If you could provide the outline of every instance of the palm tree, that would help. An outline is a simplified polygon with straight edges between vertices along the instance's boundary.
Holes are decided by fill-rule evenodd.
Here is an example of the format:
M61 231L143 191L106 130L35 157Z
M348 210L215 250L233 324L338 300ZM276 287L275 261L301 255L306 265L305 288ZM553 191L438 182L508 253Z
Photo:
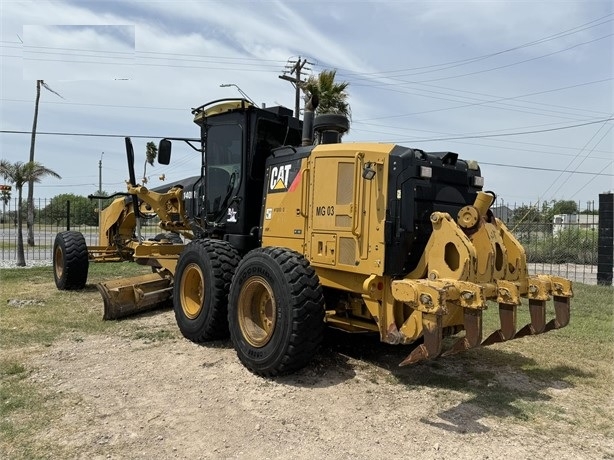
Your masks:
M146 145L146 160L145 160L143 176L142 181L145 185L148 181L146 176L146 172L147 164L154 165L154 161L156 158L158 153L156 144L153 142L148 142Z
M61 176L54 171L45 167L41 164L37 162L29 162L25 163L21 162L11 163L4 159L0 160L0 176L13 183L18 193L17 220L18 227L17 238L17 266L26 266L25 260L22 229L22 210L23 206L22 199L22 193L24 184L35 183L39 183L44 177L49 176L55 177L61 180Z
M300 85L308 100L313 95L317 96L319 100L319 104L316 110L316 114L336 114L343 115L351 119L351 109L347 100L349 95L346 90L350 82L345 82L339 83L335 82L336 70L324 70L319 74L310 76L307 81Z
M0 201L2 201L3 207L2 216L2 220L1 218L0 223L4 223L6 219L6 205L8 205L10 201L11 197L11 191L7 189L2 189L0 195Z

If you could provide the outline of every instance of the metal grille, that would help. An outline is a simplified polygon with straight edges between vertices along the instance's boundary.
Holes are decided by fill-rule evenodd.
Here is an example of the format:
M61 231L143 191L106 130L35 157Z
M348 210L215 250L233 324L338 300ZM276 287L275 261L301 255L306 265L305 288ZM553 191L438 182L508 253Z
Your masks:
M339 255L338 262L341 264L350 265L354 265L356 260L356 247L354 238L341 237L339 240Z
M337 181L337 189L336 204L339 205L350 204L353 196L353 185L354 163L345 163L341 162L338 164Z

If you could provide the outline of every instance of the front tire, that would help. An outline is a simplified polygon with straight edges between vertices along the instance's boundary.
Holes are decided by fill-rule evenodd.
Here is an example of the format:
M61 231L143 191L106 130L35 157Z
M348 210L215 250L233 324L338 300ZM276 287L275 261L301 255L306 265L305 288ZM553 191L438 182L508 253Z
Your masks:
M80 290L84 288L87 280L89 265L88 251L85 239L82 233L75 231L65 231L57 234L54 241L53 252L54 278L56 286L59 290Z
M179 259L174 279L173 300L175 316L179 328L184 337L197 343L224 338L228 336L227 312L229 288L232 276L239 262L238 252L227 242L216 240L204 239L194 241L188 244L182 252Z
M232 341L241 362L254 373L266 376L272 376L293 372L305 366L312 359L322 342L324 330L324 301L322 289L315 271L301 254L285 248L260 248L252 251L241 261L235 273L230 290L228 322Z

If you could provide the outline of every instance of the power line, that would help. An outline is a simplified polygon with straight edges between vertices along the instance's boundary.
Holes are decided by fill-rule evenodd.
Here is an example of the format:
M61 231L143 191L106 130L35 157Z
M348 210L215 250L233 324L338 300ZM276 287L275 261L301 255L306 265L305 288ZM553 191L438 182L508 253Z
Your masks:
M469 58L441 63L427 66L423 66L404 69L367 73L353 72L347 69L338 69L350 72L342 76L350 78L357 75L372 76L377 76L382 75L383 78L394 78L392 77L386 77L382 74L421 70L436 67L442 67L457 64L461 65L465 63L471 63L520 49L570 35L611 22L613 19L608 20L588 27L584 27L614 15L614 13L610 13L596 19L569 29L557 33L552 35L506 49L495 52Z
M402 69L366 73L354 72L347 69L338 69L347 71L347 77L366 76L372 76L426 69L437 67L456 66L466 63L468 64L506 53L528 47L533 46L574 34L609 23L614 19L605 19L611 17L614 13L610 13L598 18L560 32L512 47L494 52L469 58L425 66ZM240 64L245 61L272 62L282 65L284 61L276 59L265 59L253 57L234 57L215 55L210 55L179 53L170 53L138 50L128 51L118 51L44 46L24 45L20 42L12 41L0 41L2 43L14 44L23 46L12 46L0 45L0 47L7 48L22 49L27 53L45 53L36 50L72 51L109 54L114 55L135 55L144 54L156 56L169 56L173 60L181 60L176 57L197 57L203 59L210 59L231 61L235 60ZM112 56L99 56L105 59ZM143 57L148 60L153 58ZM445 70L441 68L437 70Z
M131 109L163 110L182 111L189 112L189 109L185 108L173 107L159 107L151 106L119 105L109 104L89 103L65 102L47 101L43 101L42 104L48 104L71 105L79 106L102 107L114 108ZM24 99L16 99L0 98L0 101L7 102L15 102L26 103L30 104L33 101Z
M364 85L356 84L353 86L368 86L372 87L391 86L401 86L399 85L438 81L474 75L501 69L521 64L550 56L601 40L611 37L614 33L612 33L595 39L579 43L563 49L542 55L512 63L491 68L468 73L419 81L402 81L399 83L388 83ZM29 60L49 62L76 63L82 63L107 65L111 64L124 66L129 65L156 67L187 68L203 68L211 70L239 70L233 67L231 68L223 68L203 66L184 66L168 64L140 63L126 63L89 61L31 58L25 58ZM233 65L255 66L258 64L246 64L239 62L231 64ZM239 69L246 71L254 71L265 72L268 70L258 69ZM20 56L4 55L4 57L18 57ZM410 76L416 74L408 74L402 76Z
M614 161L610 161L600 172L588 181L573 194L570 198L574 197L583 190L593 181L599 176L601 175L610 176L614 176L613 174L600 174L604 171L609 167L611 167L614 162Z
M405 142L426 142L446 140L501 137L531 134L556 131L575 128L614 120L614 116L609 118L603 119L577 124L539 130L492 134L470 135L440 138L422 139L412 139ZM113 138L128 137L124 134L110 134L88 133L53 132L39 132L36 134L47 135L67 136L88 137L104 137ZM31 134L31 131L7 130L0 130L0 133L9 134ZM137 135L131 135L132 138L162 138L166 137L171 138L174 136L163 136L157 135L153 136Z
M198 69L221 70L239 70L249 72L276 72L279 70L272 70L229 67L216 67L189 65L185 66L169 64L162 64L133 62L126 63L110 62L88 61L76 60L54 59L31 58L27 58L27 60L32 61L64 63L89 64L95 64L119 66L130 66L153 67L160 67L186 69ZM248 64L232 63L232 65L256 66L258 64ZM22 57L20 56L2 55L2 57ZM268 66L272 69L278 69L278 66Z
M485 162L480 162L480 164L494 166L543 171L556 172L568 172L572 174L603 176L614 176L611 174L602 174L603 170L598 173L594 173L586 171L570 171L551 168L547 168L533 167L524 165L520 166L506 164ZM126 137L126 135L112 134L77 133L53 132L40 132L36 134L45 135L74 136L89 137L106 137L115 138ZM11 134L30 134L30 132L24 131L0 130L0 133ZM149 139L154 138L163 138L160 136L131 135L132 138L145 138ZM566 129L571 127L582 126L588 124L598 123L596 122L551 129L546 131L551 131L557 129ZM505 135L523 134L521 133L510 133ZM614 119L610 117L607 121ZM598 122L602 122L605 120L600 120ZM166 136L171 138L174 136ZM84 186L88 184L80 184ZM489 136L481 136L484 137L491 137Z
M479 164L481 165L485 165L501 167L506 167L527 170L532 170L552 172L570 172L562 170L551 168L534 167L523 165L514 165L495 163L484 162L480 161ZM610 177L614 177L614 174L601 174L605 168L597 173L585 171L573 171L572 174L588 175ZM609 163L610 164L614 163L611 160Z
M410 81L399 83L368 85L362 85L358 84L353 86L368 86L372 87L389 86L397 86L407 84L430 82L464 77L493 71L529 62L563 52L613 36L614 32L601 37L574 45L560 50L531 58L500 66L468 73L414 82ZM25 58L29 60L47 62L76 63L96 64L122 66L168 67L171 68L200 68L212 70L238 70L254 72L266 72L269 70L257 69L250 69L244 68L242 69L223 67L193 66L195 65L184 66L168 64L140 63L127 63L71 60L57 59ZM243 64L239 62L231 65L255 66L258 64ZM3 57L19 57L21 56L3 55ZM409 73L407 76L413 75Z
M583 86L587 86L600 83L613 81L614 77L610 77L602 79L555 88L508 97L498 98L488 101L475 102L453 107L449 107L438 109L433 109L425 111L415 112L403 114L369 118L367 119L354 121L354 123L362 123L366 120L374 120L396 118L400 118L415 115L451 110L494 103L498 103L502 101L514 100L520 98L534 96L571 89ZM381 88L389 91L405 93L406 94L414 94L405 91L389 88ZM455 102L463 102L461 101L452 101Z
M558 176L544 192L542 196L545 196L546 194L552 187L562 176L565 172L570 173L569 168L573 163L582 153L602 129L606 126L607 122L604 122L595 133L591 137L574 157L568 164L563 172ZM583 162L601 142L611 130L612 126L606 130L601 138L593 147L587 154L581 162L576 166L576 170ZM559 186L552 194L553 195L558 192L562 186L566 183L568 179L564 181Z
M354 120L353 123L361 123L376 126L388 127L389 126L367 123L366 120L374 120L394 118L400 118L415 115L456 109L473 106L484 105L491 103L498 103L505 100L511 100L554 92L611 81L614 77L609 78L580 83L572 85L534 92L520 95L494 99L489 101L481 101L458 106L439 109L380 117L366 118L362 120ZM88 103L64 102L44 101L43 104L61 104L83 106L135 109L162 110L182 111L186 108L144 106L134 106ZM2 98L0 101L32 103L32 100L13 99ZM384 88L389 91L400 92L406 94L415 94L410 92L389 88ZM541 104L528 101L522 101L534 104ZM441 99L457 102L450 99L442 98ZM603 115L603 112L594 112L594 113ZM435 85L425 85L432 86L438 87ZM521 106L511 106L514 107L523 107ZM551 104L542 104L546 106ZM461 91L470 93L469 91Z
M92 137L115 138L123 138L127 137L136 138L150 139L154 138L171 138L174 136L164 136L156 135L152 136L138 135L114 134L88 133L81 133L59 132L37 132L37 135L49 135L64 136L87 137ZM31 131L7 130L0 130L0 133L5 134L31 134Z
M564 153L559 151L555 152L535 149L530 149L513 146L494 145L471 142L459 142L456 144L486 147L490 149L505 150L510 150L516 152L522 151L523 152L539 153L544 154L558 156L574 157L576 154L568 153ZM353 128L353 132L364 132L403 137L401 134L389 133L366 130L358 128ZM614 155L613 151L595 150L596 152L609 154L609 157L600 157L592 156L591 159L602 160L608 160ZM562 149L576 150L578 149L566 146L561 146L541 144L535 144L540 146ZM509 142L523 144L534 144L532 143L517 142L506 140L503 142ZM407 140L406 143L411 143L411 140ZM418 130L422 132L427 130ZM492 139L496 141L501 139ZM373 141L377 143L382 141ZM393 143L397 142L391 141Z
M493 134L487 135L474 135L442 138L422 139L413 139L407 142L426 142L448 140L480 138L485 138L498 137L522 135L539 133L555 131L575 128L609 121L614 120L614 118L603 119L584 123L553 128L538 130L518 132Z
M132 55L137 54L148 54L162 56L168 56L175 57L179 56L204 58L209 59L217 59L243 61L274 62L283 65L285 61L277 59L270 59L243 57L235 57L216 55L188 54L184 53L172 53L149 51L136 50L132 51L114 51L87 49L41 46L24 45L22 46L10 46L0 45L0 48L22 49L24 51L33 53L36 51L29 51L29 48L38 49L51 50L89 52L93 52L109 54L127 54ZM0 43L21 44L18 42L0 41ZM154 58L146 58L150 60Z

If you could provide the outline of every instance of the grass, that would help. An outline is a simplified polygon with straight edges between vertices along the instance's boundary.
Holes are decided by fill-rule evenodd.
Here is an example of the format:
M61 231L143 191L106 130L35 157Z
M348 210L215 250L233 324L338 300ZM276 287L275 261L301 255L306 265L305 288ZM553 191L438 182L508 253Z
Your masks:
M390 346L378 343L378 338L350 337L335 333L325 346L325 353L334 352L359 360L354 366L367 366L368 380L372 382L392 382L409 395L426 394L436 399L430 414L425 414L424 423L436 424L440 428L460 433L480 433L486 430L483 420L494 419L498 421L508 420L537 429L541 426L557 426L561 434L568 433L572 435L577 428L604 437L614 437L614 425L611 415L613 408L611 393L613 386L612 365L614 361L614 288L604 286L591 286L575 283L574 288L575 296L572 300L570 325L565 328L537 336L523 338L467 351L463 353L399 369L398 365L409 353L412 347ZM492 303L484 315L484 338L499 327L498 306ZM518 308L518 329L530 322L527 304ZM555 316L552 301L547 303L547 318Z
M335 338L325 346L334 357L323 362L329 366L349 366L341 356L355 357L361 361L354 365L368 370L369 382L391 384L413 396L427 391L435 402L430 413L426 413L422 422L460 433L479 433L485 430L484 419L508 420L535 428L556 426L561 436L579 429L597 436L614 437L614 429L611 417L612 364L614 360L614 288L575 284L570 325L564 329L465 352L461 354L402 368L396 366L410 351L408 347L384 345L363 336ZM63 412L68 402L65 395L54 393L31 377L37 370L30 367L30 357L39 354L59 340L84 341L88 336L108 334L140 341L144 344L156 344L177 339L178 331L158 326L149 327L138 321L102 321L102 301L94 283L151 272L149 268L129 263L91 264L87 287L81 292L58 291L54 286L52 268L0 269L0 428L0 458L63 458L61 446L44 444L36 435ZM491 305L484 316L484 336L498 328L497 305ZM518 328L530 321L525 305L518 309ZM8 299L33 300L37 302L20 307L8 306ZM552 301L547 314L553 316Z
M62 336L70 333L87 334L113 333L121 328L121 323L101 321L102 313L102 304L100 295L95 286L96 282L150 272L150 268L128 263L114 263L112 264L91 264L88 283L83 291L59 291L54 287L52 267L37 267L26 269L18 269L0 270L0 277L3 287L0 297L0 346L4 349L17 346L49 345ZM39 305L30 305L18 308L7 305L9 299L38 301Z
M32 247L28 246L24 241L24 252L32 252L40 250L48 250L53 248L53 244L38 244ZM8 241L2 241L0 244L0 249L7 251L12 250L16 250L18 246L17 243L13 243L12 241L6 242Z
M569 327L534 337L528 337L466 352L462 354L416 366L419 372L401 370L395 373L398 383L410 388L430 386L441 396L443 407L454 405L438 413L439 417L455 420L462 419L477 410L481 417L508 417L534 426L558 424L562 432L580 427L609 437L614 436L614 427L611 417L612 364L614 360L614 291L611 287L576 284ZM484 336L497 328L499 323L497 305L492 305L484 316ZM525 305L518 308L518 327L531 322ZM474 420L466 426L450 426L455 430L479 431L479 420ZM554 317L552 302L549 302L548 317Z
M29 367L27 357L37 354L57 341L64 339L83 341L88 335L113 334L149 343L175 339L177 332L166 330L150 330L131 321L102 321L103 308L101 297L95 286L97 282L152 272L149 267L142 267L132 263L90 264L88 283L83 291L73 292L56 290L51 267L37 267L25 269L0 269L0 347L2 354L0 361L0 458L63 458L62 447L39 442L33 443L32 438L54 419L62 415L67 402L62 400L63 396L51 392L45 387L29 378L36 370ZM19 300L32 300L36 302L19 307L8 305L10 299Z
M10 446L21 437L41 428L49 419L50 410L45 407L43 394L34 386L25 381L30 373L23 364L13 360L3 358L0 363L0 452L5 452L6 458L10 458L13 453ZM21 423L26 413L34 413L38 416L29 420L25 425ZM28 448L20 448L21 454L25 457L33 457L33 452Z

